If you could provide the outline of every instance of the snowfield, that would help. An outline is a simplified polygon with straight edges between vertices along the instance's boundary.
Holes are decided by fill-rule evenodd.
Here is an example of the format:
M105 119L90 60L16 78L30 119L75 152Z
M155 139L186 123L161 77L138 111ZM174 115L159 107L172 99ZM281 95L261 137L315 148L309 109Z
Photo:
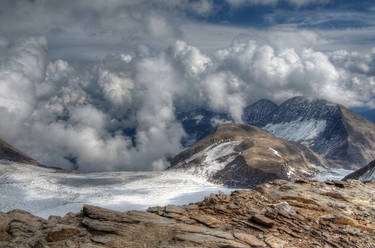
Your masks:
M319 170L319 173L312 179L321 180L340 180L342 179L349 174L353 172L353 170L339 169L331 170L318 166L315 167Z
M22 209L40 217L47 218L51 215L62 216L69 212L79 212L84 204L90 204L121 211L136 210L144 210L151 206L162 206L170 204L182 205L203 200L206 195L220 191L227 193L233 192L234 188L228 188L208 182L204 176L211 173L222 166L214 159L221 153L230 154L237 143L224 143L214 149L207 151L205 163L208 167L202 166L202 171L197 172L179 171L175 170L162 172L108 172L79 174L57 173L52 169L43 168L26 164L22 164L5 161L0 161L0 212L5 212L15 209ZM351 172L346 170L328 171L322 168L320 174L315 178L320 180L331 179L340 179Z
M186 173L173 171L161 172L112 172L77 174L55 173L55 170L37 167L31 165L0 161L0 211L5 212L15 209L22 209L39 216L46 218L51 215L62 216L69 212L79 212L84 204L90 204L121 211L136 210L144 210L151 206L161 206L171 204L186 204L203 200L204 196L221 191L228 193L234 190L210 183L203 178Z
M297 120L285 123L272 124L268 124L263 128L267 131L280 138L285 139L290 141L299 142L307 146L310 146L310 141L316 138L321 133L325 131L326 125L326 120L316 120L312 119L303 121L301 120Z

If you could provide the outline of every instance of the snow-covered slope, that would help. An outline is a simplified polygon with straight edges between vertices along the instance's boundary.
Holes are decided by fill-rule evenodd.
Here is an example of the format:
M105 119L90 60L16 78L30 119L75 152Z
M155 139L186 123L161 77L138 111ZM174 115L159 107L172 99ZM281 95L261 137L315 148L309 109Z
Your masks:
M298 142L304 145L309 146L313 146L314 140L322 133L323 133L326 127L326 120L303 120L299 119L294 121L274 124L268 124L263 128L280 138L286 139L292 141Z
M45 218L51 215L62 216L69 212L79 212L84 204L96 205L115 210L125 211L130 210L144 210L151 206L159 206L171 204L186 204L202 200L211 193L216 193L220 190L228 193L233 190L219 185L215 185L200 177L180 171L152 172L111 172L78 174L64 173L54 170L31 165L4 161L0 161L0 212L5 212L15 209L22 209Z
M362 168L348 175L344 178L344 180L351 179L355 179L359 180L363 182L369 182L367 181L375 182L375 160L370 163Z
M270 132L278 137L297 142L307 146L330 161L332 165L349 169L357 169L375 158L375 124L369 121L340 105L323 100L317 99L312 100L302 97L294 97L281 104L277 109L272 111L268 116L264 115L262 120L257 119L253 124L251 116L243 118L249 122L247 123L256 125ZM251 114L253 108L261 112L263 104L259 104L255 103L247 108ZM269 111L266 106L264 112Z
M278 138L267 132L257 127L243 124L226 124L220 126L212 133L175 157L170 169L189 172L206 178L214 182L222 183L230 186L251 187L274 179L281 178L287 180L302 177L315 175L318 171L315 166L326 166L326 161L306 147L297 143L291 142Z

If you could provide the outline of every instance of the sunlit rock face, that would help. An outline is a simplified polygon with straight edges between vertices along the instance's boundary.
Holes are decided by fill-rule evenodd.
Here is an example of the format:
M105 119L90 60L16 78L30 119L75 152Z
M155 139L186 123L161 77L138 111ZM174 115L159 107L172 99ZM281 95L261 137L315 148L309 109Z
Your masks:
M177 155L172 163L171 169L181 170L205 177L212 181L224 184L230 186L251 187L275 179L279 178L288 180L303 177L314 176L318 171L318 166L323 167L328 167L327 161L308 148L300 144L275 137L270 133L257 127L245 124L225 124L220 126L212 133L189 148Z
M268 101L262 100L246 108L245 114L243 118L247 123L261 127L278 137L303 144L324 157L337 167L352 169L357 169L375 159L375 124L371 122L351 111L341 105L318 99L313 100L303 97L295 97L286 101L276 108Z

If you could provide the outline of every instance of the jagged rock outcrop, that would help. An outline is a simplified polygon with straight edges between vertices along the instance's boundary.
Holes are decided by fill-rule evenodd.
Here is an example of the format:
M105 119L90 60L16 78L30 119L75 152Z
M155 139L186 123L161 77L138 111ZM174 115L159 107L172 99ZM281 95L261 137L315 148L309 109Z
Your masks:
M16 148L12 146L6 142L0 139L0 159L2 160L15 161L13 162L26 163L31 164L38 165L38 162L28 156Z
M73 247L98 248L109 247L114 248L133 247L257 247L274 248L303 247L368 248L375 244L375 183L362 183L356 180L324 182L301 180L294 183L282 180L276 180L259 186L253 191L234 191L230 196L222 193L212 194L202 202L181 206L150 207L147 212L137 211L121 212L85 205L80 214L68 214L63 217L50 216L48 220L33 216L25 211L15 210L5 213L0 213L0 247L6 248L15 247L19 248L28 247Z
M269 133L257 127L245 124L225 124L220 126L212 133L175 157L169 169L174 169L185 170L205 177L214 182L237 187L251 187L275 179L284 179L288 180L303 177L314 176L317 172L317 166L327 167L326 161L308 148L295 142L290 142L276 137Z
M343 180L354 179L359 180L363 182L371 181L375 182L375 160L370 163L362 168L357 170L350 174L346 176Z
M246 108L244 119L249 124L258 126L270 132L278 137L303 144L310 148L338 167L353 169L357 169L375 159L375 123L369 121L341 105L332 103L325 100L317 99L311 100L304 97L294 97L284 102L273 111L269 111L271 103L264 104L264 99ZM253 113L264 113L260 119L258 114Z

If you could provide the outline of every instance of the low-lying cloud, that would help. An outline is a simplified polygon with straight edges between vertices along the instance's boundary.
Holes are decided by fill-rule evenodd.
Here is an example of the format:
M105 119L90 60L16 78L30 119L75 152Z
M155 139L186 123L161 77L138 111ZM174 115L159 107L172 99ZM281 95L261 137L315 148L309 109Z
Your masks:
M0 58L0 137L22 150L43 164L65 168L77 167L83 171L140 170L159 170L168 166L170 158L182 150L181 141L186 134L175 114L179 111L205 107L230 115L234 121L241 122L243 108L263 97L279 103L290 97L298 95L321 98L349 106L364 106L375 107L375 50L345 49L346 43L338 43L350 30L331 32L300 29L292 25L274 27L269 29L243 28L199 22L200 19L221 11L224 7L210 0L158 1L87 0L77 1L16 1L6 0L0 3L6 11L1 15ZM228 0L227 4L235 7L254 4L269 4L288 3L292 8L329 2L324 0L272 0L268 1ZM372 39L367 30L356 30L358 38ZM213 126L224 120L212 119Z
M218 50L212 54L205 54L198 49L180 40L164 51L133 52L128 54L114 54L92 67L76 67L63 60L49 61L48 56L48 47L46 38L26 38L11 46L2 62L0 69L1 93L0 110L2 118L0 129L3 138L47 165L71 168L75 165L85 171L112 170L143 170L164 169L168 164L168 159L182 149L180 142L186 133L176 118L176 109L182 110L186 106L207 106L216 111L228 113L235 121L240 122L243 108L261 98L267 98L279 102L293 96L300 95L322 98L349 106L375 106L374 77L374 53L366 55L344 51L325 53L309 49L277 48L251 40L234 41L228 48ZM134 135L129 135L128 130L133 130Z

